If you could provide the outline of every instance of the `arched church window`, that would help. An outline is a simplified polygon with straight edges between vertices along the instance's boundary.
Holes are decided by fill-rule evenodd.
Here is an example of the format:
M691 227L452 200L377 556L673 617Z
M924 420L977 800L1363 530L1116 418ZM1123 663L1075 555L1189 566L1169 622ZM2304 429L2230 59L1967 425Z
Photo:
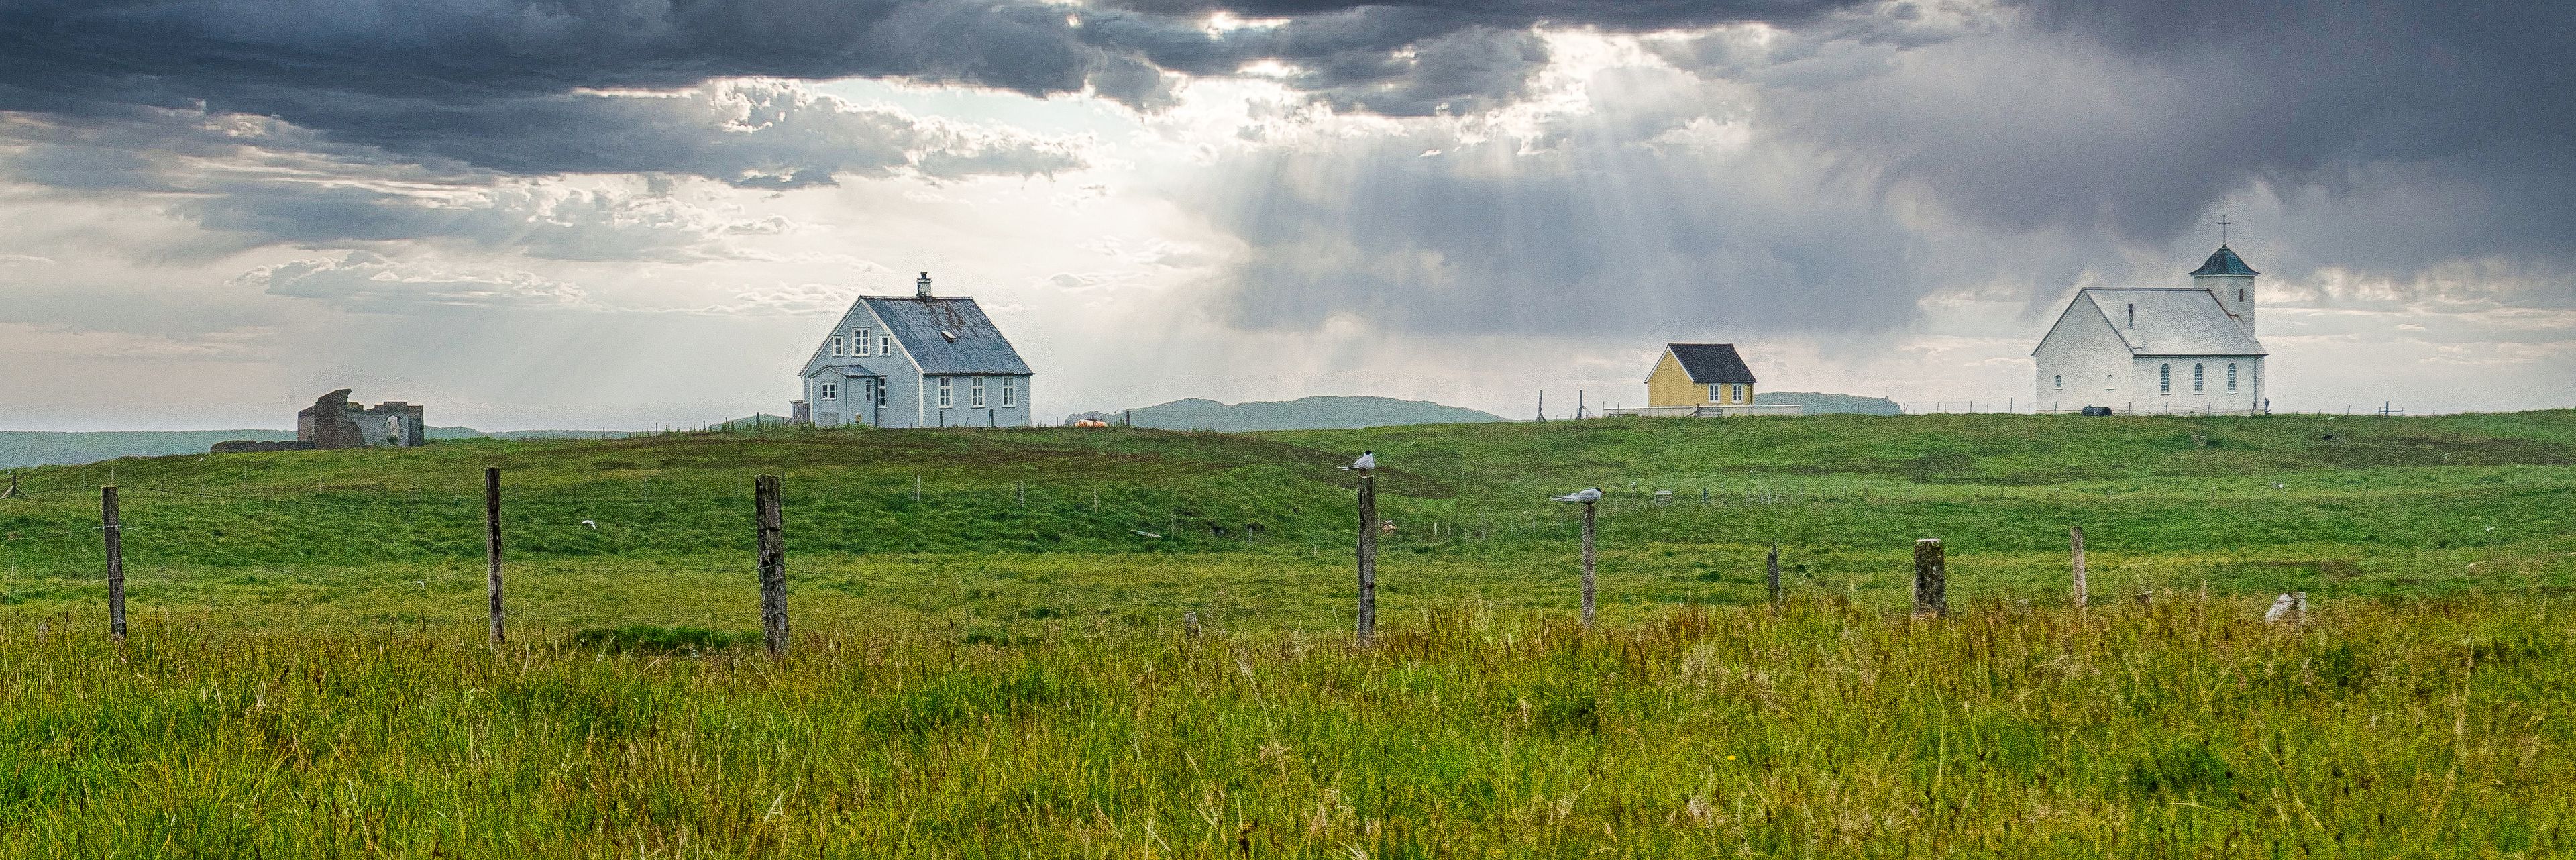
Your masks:
M2172 373L2172 368L2169 363L2160 365L2159 381L2160 385L2160 393L2167 394L2171 393Z
M2064 387L2063 375L2055 375L2053 379L2054 390L2062 391Z
M2226 391L2231 394L2238 393L2237 363L2231 362L2226 365Z
M2195 394L2205 393L2205 370L2203 364L2195 363L2193 367L2193 390Z

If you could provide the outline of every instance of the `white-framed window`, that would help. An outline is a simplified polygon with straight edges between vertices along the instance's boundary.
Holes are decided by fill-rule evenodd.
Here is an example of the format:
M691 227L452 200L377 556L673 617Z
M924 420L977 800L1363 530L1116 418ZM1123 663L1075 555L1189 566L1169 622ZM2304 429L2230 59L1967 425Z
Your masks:
M980 376L970 378L970 404L972 408L985 408L985 378Z
M2193 391L2196 395L2205 393L2205 365L2196 362L2193 367Z
M833 401L837 399L837 382L821 382L818 387L818 401Z
M952 379L948 377L939 377L937 384L937 407L942 408L950 408L952 404Z
M1005 376L1001 380L1000 406L1005 407L1012 407L1016 405L1015 388L1016 378Z
M1707 400L1713 403L1718 402L1723 402L1723 385L1712 383L1707 386Z
M2064 390L2064 380L2063 375L2055 375L2053 378L2053 384L2054 390L2060 391Z
M2170 394L2172 389L2172 368L2170 364L2160 364L2159 385L2161 394Z
M2106 374L2105 381L2105 391L2116 391L2116 374Z
M892 355L891 334L888 335L880 335L878 341L878 355Z
M888 395L887 388L883 380L879 380L875 386L875 405L882 407L888 405Z
M829 355L837 357L844 355L844 342L842 337L836 335L829 338Z
M862 328L854 330L852 341L852 355L864 356L869 354L868 350L871 339L869 329Z
M2237 363L2231 362L2226 365L2225 373L2226 391L2230 394L2238 393Z
M1733 402L1741 403L1748 400L1747 385L1738 383L1740 384L1732 384L1732 394Z

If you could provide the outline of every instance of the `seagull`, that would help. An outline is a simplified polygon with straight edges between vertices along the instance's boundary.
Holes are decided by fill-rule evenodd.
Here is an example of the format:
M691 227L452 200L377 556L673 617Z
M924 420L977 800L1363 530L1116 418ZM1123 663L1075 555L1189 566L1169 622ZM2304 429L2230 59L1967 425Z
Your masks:
M1373 471L1376 465L1373 451L1364 451L1362 455L1350 465L1338 468L1343 471L1359 471L1366 472Z
M2295 599L2290 595L2285 593L2280 595L2265 616L2266 623L2276 623L2289 613L2295 604Z
M1565 495L1553 497L1553 500L1561 502L1591 504L1601 499L1603 494L1597 486Z
M592 530L596 530L597 526L596 522L585 518L580 524Z

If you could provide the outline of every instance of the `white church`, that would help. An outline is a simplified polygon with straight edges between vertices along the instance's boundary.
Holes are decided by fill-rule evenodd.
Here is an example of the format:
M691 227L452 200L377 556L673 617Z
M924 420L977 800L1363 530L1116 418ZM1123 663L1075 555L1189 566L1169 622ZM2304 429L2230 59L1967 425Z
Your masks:
M2193 273L2188 287L2081 289L2033 351L2037 368L2035 405L2069 412L2088 406L2104 406L2120 412L2255 414L2269 408L2263 370L2266 351L2256 336L2256 272L2224 243Z

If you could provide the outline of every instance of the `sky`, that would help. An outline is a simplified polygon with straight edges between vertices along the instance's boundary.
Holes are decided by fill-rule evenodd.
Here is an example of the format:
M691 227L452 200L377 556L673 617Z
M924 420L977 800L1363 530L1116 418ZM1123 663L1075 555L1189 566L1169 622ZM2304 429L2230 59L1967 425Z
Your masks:
M282 427L323 391L427 404L431 423L490 429L644 427L786 411L799 366L854 295L906 293L923 270L942 294L976 296L1039 374L1031 388L1041 416L1203 397L1233 402L1334 393L1419 398L1522 417L1587 403L1641 404L1649 363L1667 341L1737 343L1767 389L1878 395L1927 408L2029 404L2032 347L2079 287L2184 285L2220 234L2256 269L2276 409L2506 410L2576 405L2576 89L2576 4L2395 2L1667 0L449 0L0 0L0 430Z

